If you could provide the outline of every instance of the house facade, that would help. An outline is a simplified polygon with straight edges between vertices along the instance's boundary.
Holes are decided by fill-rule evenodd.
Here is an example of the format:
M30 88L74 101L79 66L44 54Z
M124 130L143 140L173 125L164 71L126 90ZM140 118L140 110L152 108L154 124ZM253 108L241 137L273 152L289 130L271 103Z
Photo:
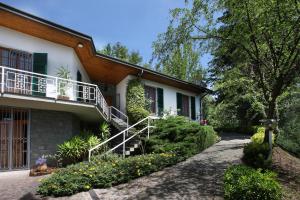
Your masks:
M0 3L0 81L1 85L0 110L0 171L20 169L26 169L35 164L35 160L41 156L55 153L57 145L72 137L91 124L95 124L104 120L110 122L115 117L126 115L126 94L127 84L129 80L139 77L145 85L145 96L151 100L151 109L152 115L158 115L162 110L174 115L180 114L195 120L200 120L201 112L201 96L209 91L206 88L173 78L148 69L97 53L91 37Z

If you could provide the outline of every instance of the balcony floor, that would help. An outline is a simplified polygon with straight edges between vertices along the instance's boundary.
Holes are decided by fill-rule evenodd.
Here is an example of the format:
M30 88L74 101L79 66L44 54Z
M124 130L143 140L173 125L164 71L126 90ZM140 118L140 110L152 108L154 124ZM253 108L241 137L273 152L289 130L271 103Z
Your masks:
M79 117L79 119L90 122L95 122L104 119L100 113L95 105L90 103L81 102L77 102L65 100L60 100L52 98L42 97L37 97L22 95L14 94L10 94L4 93L6 94L1 94L0 99L0 105L7 106L23 108L35 109L50 110L68 112L72 113Z

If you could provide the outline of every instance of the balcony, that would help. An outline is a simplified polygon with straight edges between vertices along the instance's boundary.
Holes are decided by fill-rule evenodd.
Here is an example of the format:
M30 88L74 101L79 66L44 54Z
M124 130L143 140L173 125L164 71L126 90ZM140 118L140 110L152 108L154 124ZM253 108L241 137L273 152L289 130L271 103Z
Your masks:
M24 107L28 108L52 110L71 112L76 114L80 117L92 120L98 120L99 116L109 121L110 113L110 109L105 100L97 85L88 83L80 82L42 74L21 70L0 66L1 96L0 101L1 106L2 105Z

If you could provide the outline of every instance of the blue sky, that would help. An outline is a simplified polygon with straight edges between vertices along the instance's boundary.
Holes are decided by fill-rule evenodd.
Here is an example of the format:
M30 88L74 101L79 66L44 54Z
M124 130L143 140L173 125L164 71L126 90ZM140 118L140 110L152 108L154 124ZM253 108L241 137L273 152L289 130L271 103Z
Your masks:
M170 17L169 10L178 7L184 7L184 0L84 0L33 0L0 0L1 2L54 22L59 24L86 34L92 36L95 43L96 48L101 49L106 43L111 43L120 42L125 45L131 50L138 50L144 59L144 62L148 62L151 58L152 52L152 42L156 40L158 34L164 32L168 25ZM209 59L209 56L203 56L201 63L205 66Z

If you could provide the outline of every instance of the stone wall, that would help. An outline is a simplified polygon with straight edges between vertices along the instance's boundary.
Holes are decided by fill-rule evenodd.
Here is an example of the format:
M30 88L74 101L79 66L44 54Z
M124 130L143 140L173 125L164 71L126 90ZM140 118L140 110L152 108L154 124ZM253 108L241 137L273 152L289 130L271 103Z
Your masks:
M80 130L80 122L78 118L71 113L43 110L31 110L30 140L30 144L31 142L30 149L31 152L30 157L30 166L34 165L37 158L43 155L47 155L55 153L57 149L57 145L62 143L66 140L77 134L79 134Z

